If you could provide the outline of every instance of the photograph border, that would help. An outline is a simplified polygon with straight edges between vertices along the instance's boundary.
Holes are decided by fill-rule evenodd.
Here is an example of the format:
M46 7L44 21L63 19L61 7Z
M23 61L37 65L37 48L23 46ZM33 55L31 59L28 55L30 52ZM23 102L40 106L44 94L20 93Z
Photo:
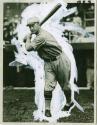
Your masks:
M54 0L0 0L0 124L3 125L15 125L13 124L20 125L38 125L49 124L51 125L51 123L39 123L33 122L34 123L30 122L23 122L25 123L21 122L23 123L15 122L3 122L3 4L6 3L17 3L15 2L20 3L18 2L23 3L38 2L49 2L47 1L51 2ZM97 32L96 33L97 24L96 26L97 19L96 15L97 7L96 8L97 4L96 0L92 0L90 1L95 3L95 24L94 22L95 26L95 36L94 51L94 58L95 56L94 64L94 68L95 66L94 71L94 123L52 123L53 124L62 125L66 124L67 125L79 125L77 124L82 125L96 125L97 123L97 87L96 83L97 73L96 75L97 67L96 59L97 55L97 50L96 52L97 46L96 42ZM64 2L73 3L79 1L77 0L64 0ZM85 0L87 1L89 0Z

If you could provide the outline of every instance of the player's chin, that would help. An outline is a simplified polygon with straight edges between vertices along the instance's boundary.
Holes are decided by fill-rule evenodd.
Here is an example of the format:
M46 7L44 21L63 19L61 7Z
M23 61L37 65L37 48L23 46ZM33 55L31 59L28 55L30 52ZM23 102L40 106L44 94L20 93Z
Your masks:
M36 34L37 32L32 30L32 32L31 30L32 34Z
M33 31L32 34L38 34L38 31Z

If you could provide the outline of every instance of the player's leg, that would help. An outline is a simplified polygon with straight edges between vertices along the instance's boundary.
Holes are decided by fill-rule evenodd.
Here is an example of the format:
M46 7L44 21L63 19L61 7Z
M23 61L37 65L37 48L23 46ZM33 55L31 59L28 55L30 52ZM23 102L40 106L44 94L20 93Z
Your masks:
M56 77L57 79L59 84L60 84L61 87L64 92L65 96L66 96L67 104L71 105L71 91L69 87L69 83L70 73L70 62L68 58L67 58L65 54L62 54L58 59L58 61L56 62L54 62L56 66L55 65L56 69L55 67Z
M57 83L56 79L55 74L52 69L51 63L47 62L47 64L46 62L44 66L45 70L45 93L44 91L45 99L45 103L46 115L49 116L50 112L49 114L50 109L50 105L52 96L52 92L54 89Z

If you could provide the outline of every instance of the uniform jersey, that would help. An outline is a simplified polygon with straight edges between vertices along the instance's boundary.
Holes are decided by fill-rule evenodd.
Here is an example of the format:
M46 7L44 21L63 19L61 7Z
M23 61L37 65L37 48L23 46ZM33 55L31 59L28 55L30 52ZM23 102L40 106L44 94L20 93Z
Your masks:
M62 49L60 45L59 47L59 45L54 37L49 33L43 30L40 31L40 32L34 40L33 40L31 45L33 49L37 51L40 57L45 60L48 59L52 59L60 55L61 52L62 54Z

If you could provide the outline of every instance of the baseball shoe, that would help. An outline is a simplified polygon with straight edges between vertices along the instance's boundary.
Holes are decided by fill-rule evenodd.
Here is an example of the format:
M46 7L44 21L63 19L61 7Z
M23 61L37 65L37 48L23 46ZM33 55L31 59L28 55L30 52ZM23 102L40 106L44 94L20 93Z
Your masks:
M71 104L65 105L64 109L65 111L69 111L69 109L75 104L73 102L69 103Z
M51 115L50 110L45 110L45 116L50 117L51 117Z

